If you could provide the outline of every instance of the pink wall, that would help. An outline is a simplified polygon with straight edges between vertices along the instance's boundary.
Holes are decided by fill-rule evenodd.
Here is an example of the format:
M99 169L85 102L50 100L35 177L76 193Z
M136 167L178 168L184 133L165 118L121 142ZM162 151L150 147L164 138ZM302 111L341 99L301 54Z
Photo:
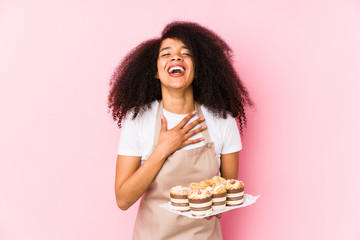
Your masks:
M224 215L222 221L225 239L275 240L322 239L360 239L359 221L360 215L359 173L360 163L359 141L360 63L360 4L357 0L307 1L264 0L244 1L184 1L175 4L168 1L78 1L2 0L0 6L0 105L1 113L0 140L0 239L15 240L130 239L137 205L123 213L116 206L113 190L115 163L119 132L107 111L106 104L109 78L115 66L125 54L143 40L159 35L165 24L175 19L196 21L209 27L221 35L234 48L235 64L257 105L256 111L249 112L249 124L243 139L244 150L240 154L240 178L245 182L247 192L262 195L256 204Z

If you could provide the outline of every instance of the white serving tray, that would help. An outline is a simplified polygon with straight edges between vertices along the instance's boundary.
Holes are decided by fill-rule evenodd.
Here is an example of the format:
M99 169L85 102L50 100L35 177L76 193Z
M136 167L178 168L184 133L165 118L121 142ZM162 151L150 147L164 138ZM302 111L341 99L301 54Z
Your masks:
M260 196L261 195L255 196L253 196L249 194L244 194L244 201L242 205L236 206L226 206L225 208L213 210L209 213L205 215L201 216L193 216L190 211L184 212L177 211L172 208L171 203L170 201L159 206L168 211L178 214L191 218L200 219L210 216L229 211L235 209L245 207L254 204L256 201Z

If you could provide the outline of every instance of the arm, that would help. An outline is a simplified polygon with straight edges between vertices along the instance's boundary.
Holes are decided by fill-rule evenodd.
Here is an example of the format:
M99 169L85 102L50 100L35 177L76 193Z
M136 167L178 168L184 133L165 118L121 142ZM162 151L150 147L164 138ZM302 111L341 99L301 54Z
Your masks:
M197 143L203 140L202 138L191 140L187 140L192 136L202 131L207 128L201 127L191 130L193 128L205 119L199 118L184 127L189 120L196 114L194 112L187 115L180 123L170 130L167 130L167 123L165 117L162 117L161 122L161 127L158 144L144 164L140 166L140 157L136 156L128 156L118 155L116 167L115 192L117 203L120 209L125 210L127 209L138 200L150 185L156 176L168 156L177 150L187 145Z
M140 157L132 156L128 156L118 155L117 159L116 168L115 189L116 199L118 207L122 210L126 210L140 198L145 191L149 186L161 168L165 158L160 156L157 152L154 151L145 162L141 167L140 164Z
M237 179L238 175L238 168L239 152L233 152L235 153L223 154L221 156L221 166L220 170L221 172L221 176L226 179Z
M235 118L229 116L224 122L222 131L223 135L223 145L222 150L225 154L221 154L221 166L220 170L221 172L221 176L227 179L237 179L238 175L238 170L239 152L242 147L241 140L237 125Z

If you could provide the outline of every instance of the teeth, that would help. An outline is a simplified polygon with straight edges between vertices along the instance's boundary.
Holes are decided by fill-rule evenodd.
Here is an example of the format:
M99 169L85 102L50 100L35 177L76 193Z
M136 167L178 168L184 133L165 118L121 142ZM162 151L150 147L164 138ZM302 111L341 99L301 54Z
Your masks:
M179 66L173 66L175 67L171 67L168 72L171 73L176 70L180 70L182 74L184 72L185 72L184 68L183 68Z

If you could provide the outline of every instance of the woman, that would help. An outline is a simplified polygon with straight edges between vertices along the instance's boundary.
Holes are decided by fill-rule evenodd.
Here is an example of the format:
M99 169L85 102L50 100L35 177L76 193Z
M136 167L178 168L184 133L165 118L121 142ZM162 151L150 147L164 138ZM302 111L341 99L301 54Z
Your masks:
M173 22L165 27L160 38L150 40L141 44L128 54L112 76L109 98L109 107L112 111L113 117L122 129L120 139L116 170L115 190L117 203L120 209L126 210L142 196L137 216L133 239L222 239L219 216L206 219L192 219L163 210L159 205L168 202L170 188L177 185L189 185L190 183L208 179L220 173L222 177L236 179L238 170L238 153L241 148L241 141L235 118L239 121L241 133L246 122L244 107L252 104L247 92L236 73L231 63L231 49L217 34L195 23L185 22Z

